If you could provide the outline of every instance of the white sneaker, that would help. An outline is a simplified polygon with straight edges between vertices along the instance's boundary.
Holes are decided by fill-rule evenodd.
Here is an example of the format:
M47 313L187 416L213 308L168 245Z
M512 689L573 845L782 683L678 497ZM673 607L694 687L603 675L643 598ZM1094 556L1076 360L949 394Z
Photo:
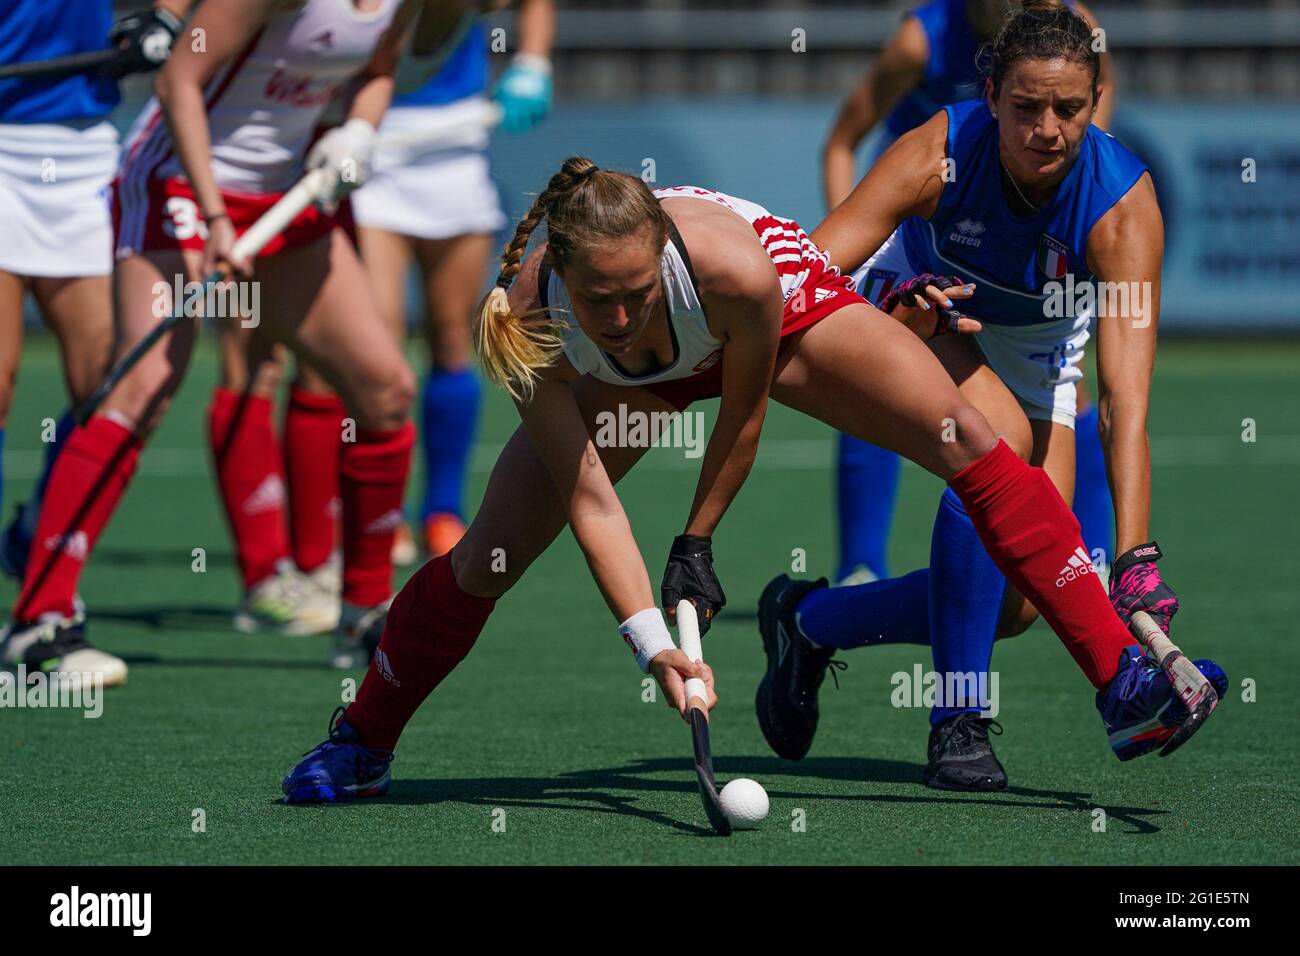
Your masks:
M392 596L386 602L370 607L362 607L344 602L341 607L341 613L331 653L331 665L339 669L349 669L367 667L383 633L389 608L392 602Z
M404 520L396 531L393 541L391 556L393 564L399 567L407 567L416 563L420 559L419 551L409 526Z
M99 679L104 687L119 686L126 683L128 671L126 662L115 656L92 647L85 641L85 618L81 615L67 617L57 614L44 614L37 622L19 628L11 625L0 631L0 662L11 667L24 665L30 670L38 670L47 674L78 674L82 681Z
M246 595L239 609L233 617L233 626L238 630L247 633L266 631L295 636L327 633L338 624L338 602L322 592L289 563L282 563L272 575L257 583Z
M323 594L328 596L336 603L341 599L342 583L342 557L338 552L334 552L327 561L311 571L304 573L310 583Z
M836 587L849 587L872 583L880 579L866 564L859 564L853 568L851 572L837 582Z

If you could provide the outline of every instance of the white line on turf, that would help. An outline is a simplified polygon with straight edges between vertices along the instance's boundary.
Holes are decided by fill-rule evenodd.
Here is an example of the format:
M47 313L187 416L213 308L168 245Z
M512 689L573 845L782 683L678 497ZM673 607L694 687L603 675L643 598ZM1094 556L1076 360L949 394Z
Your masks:
M1171 467L1300 466L1300 435L1265 435L1256 443L1243 443L1238 438L1215 436L1160 436L1151 438L1153 466ZM773 471L821 471L833 467L835 440L829 439L769 439L761 442L755 469ZM147 478L183 479L205 477L211 473L208 452L194 448L148 447L144 453L138 473ZM679 449L651 449L637 467L637 471L698 471L700 459L687 459ZM4 474L9 479L35 479L42 465L43 451L11 449L4 452ZM484 443L474 446L470 469L477 474L489 473L503 446L499 444Z

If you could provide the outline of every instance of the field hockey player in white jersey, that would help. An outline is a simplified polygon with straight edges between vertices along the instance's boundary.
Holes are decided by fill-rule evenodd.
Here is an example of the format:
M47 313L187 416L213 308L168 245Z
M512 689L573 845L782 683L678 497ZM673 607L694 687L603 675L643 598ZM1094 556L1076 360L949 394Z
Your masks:
M668 703L684 714L686 678L713 679L710 671L674 646L614 483L646 452L648 440L599 440L597 418L601 411L648 418L680 411L698 399L720 397L693 502L669 555L659 597L670 615L682 598L696 604L703 631L727 600L714 569L711 536L753 466L769 395L834 427L895 449L945 479L976 518L984 544L1009 578L1031 593L1086 673L1112 667L1129 636L1100 589L1054 587L1061 559L1082 545L1065 504L1044 473L1023 463L994 433L918 337L864 301L797 224L751 202L694 186L652 191L638 178L571 156L537 198L503 254L499 281L480 308L476 340L486 373L514 397L523 423L499 457L480 509L456 548L417 571L393 602L384 633L354 703L331 718L328 738L294 767L281 784L289 802L336 801L381 794L389 787L393 746L418 706L470 651L495 605L568 523L636 664L656 678ZM525 259L530 236L545 221L547 241ZM959 424L953 437L937 425L947 418Z
M255 264L230 258L235 238L278 200L306 168L325 170L319 203L331 210L343 192L363 182L376 127L391 96L393 67L413 18L446 5L394 0L312 0L290 4L257 0L204 0L188 27L204 36L204 45L183 44L159 75L155 95L131 135L114 189L118 350L123 355L173 309L173 291L181 280L196 282L222 261L247 279ZM217 300L241 305L217 322L252 321L320 371L343 396L356 431L341 453L344 570L343 609L335 657L364 659L363 638L380 628L391 591L392 516L398 515L414 436L408 417L414 386L411 374L375 311L359 261L335 213L312 207L290 223L256 260L256 280ZM144 440L157 425L188 366L198 323L183 323L147 353L116 386L90 420L74 434L55 466L36 537L76 541L84 559L125 491ZM31 562L14 617L21 622L54 610L67 614L81 563L63 548ZM337 95L347 102L347 121L311 145L322 112Z

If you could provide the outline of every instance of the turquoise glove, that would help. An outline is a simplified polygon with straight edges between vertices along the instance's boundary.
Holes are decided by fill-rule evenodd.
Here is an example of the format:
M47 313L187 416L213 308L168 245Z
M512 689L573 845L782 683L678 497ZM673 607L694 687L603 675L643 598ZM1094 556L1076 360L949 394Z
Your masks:
M533 54L517 54L497 83L491 95L503 108L502 128L508 132L523 132L542 120L550 111L552 96L551 62L545 57Z

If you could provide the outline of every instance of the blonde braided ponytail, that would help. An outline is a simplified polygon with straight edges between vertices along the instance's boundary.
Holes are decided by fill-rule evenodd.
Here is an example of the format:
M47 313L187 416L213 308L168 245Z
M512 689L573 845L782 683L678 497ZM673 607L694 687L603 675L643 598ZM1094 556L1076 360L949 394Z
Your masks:
M533 232L551 209L591 176L598 167L585 157L571 157L565 162L517 225L514 235L500 256L501 268L494 286L481 302L475 322L475 337L481 363L488 378L508 392L517 401L526 401L535 389L539 371L553 362L562 350L562 342L546 309L531 310L521 314L514 313L509 305L508 288L522 269L524 254Z

